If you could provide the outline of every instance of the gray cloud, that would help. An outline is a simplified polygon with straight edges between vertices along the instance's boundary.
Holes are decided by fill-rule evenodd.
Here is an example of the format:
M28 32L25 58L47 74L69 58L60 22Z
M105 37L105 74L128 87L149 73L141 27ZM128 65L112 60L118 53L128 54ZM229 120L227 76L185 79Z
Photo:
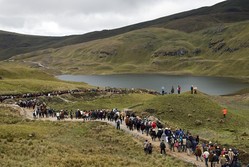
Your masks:
M197 0L44 0L40 1L36 0L0 0L0 29L3 30L12 31L21 33L41 35L53 35L58 36L58 35L81 34L92 31L106 29L110 29L124 26L161 17L180 12L204 6L209 6L224 0L207 0L203 1Z

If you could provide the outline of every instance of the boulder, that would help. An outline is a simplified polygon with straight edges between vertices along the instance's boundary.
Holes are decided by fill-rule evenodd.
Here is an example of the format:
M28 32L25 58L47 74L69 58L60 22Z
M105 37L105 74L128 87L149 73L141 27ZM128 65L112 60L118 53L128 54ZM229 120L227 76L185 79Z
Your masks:
M192 114L188 114L189 119L191 116L192 118Z
M195 125L198 126L202 125L202 121L200 120L195 120Z
M157 118L153 116L150 116L149 115L148 120L156 122L158 121L158 118Z

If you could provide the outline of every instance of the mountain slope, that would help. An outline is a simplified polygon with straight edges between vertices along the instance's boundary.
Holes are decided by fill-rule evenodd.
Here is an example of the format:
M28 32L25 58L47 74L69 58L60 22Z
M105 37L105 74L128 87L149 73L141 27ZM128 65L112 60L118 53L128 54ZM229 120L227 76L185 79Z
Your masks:
M145 28L152 27L164 28L177 30L187 32L192 32L197 31L213 26L217 25L221 23L228 23L241 21L248 20L249 16L249 5L247 0L228 0L218 4L211 7L206 7L165 17L154 20L136 24L112 30L107 30L92 32L86 34L61 37L47 37L35 36L23 35L12 33L0 31L0 60L7 59L15 55L43 49L56 48L76 44L90 41L94 40L107 38L133 31Z
M33 52L13 57L14 60L19 60L29 62L38 62L45 66L47 66L51 69L59 70L63 73L94 74L121 73L151 73L151 72L187 74L220 76L245 77L249 77L249 59L248 55L249 47L249 21L235 23L223 24L195 32L189 33L176 30L172 30L163 28L147 28L133 31L110 38L102 39L84 43L54 49L50 49Z

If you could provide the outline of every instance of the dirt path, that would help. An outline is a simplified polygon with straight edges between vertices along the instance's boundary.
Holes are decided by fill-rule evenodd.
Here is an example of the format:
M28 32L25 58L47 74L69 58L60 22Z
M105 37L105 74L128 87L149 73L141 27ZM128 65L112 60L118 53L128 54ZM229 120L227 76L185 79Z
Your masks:
M181 160L192 164L197 166L198 167L205 167L205 166L204 162L198 161L196 161L196 159L194 155L192 155L188 156L187 153L183 152L173 152L169 150L168 146L167 144L166 153L166 154ZM124 123L119 127L127 133L131 134L133 137L143 139L141 140L146 140L146 139L150 142L151 142L155 150L159 149L160 142L158 140L154 141L152 141L150 136L146 136L146 134L142 134L142 133L137 131L137 130L130 131L126 126ZM15 109L21 113L19 114L29 119L33 119L33 115L32 114L33 110L25 108L25 109L13 104L1 104L1 106L10 107ZM54 117L51 117L47 118L39 118L36 120L42 120L59 121ZM74 120L69 119L65 119L60 121L67 121L82 122L82 119L72 119ZM105 122L110 124L111 125L116 126L115 122L111 122L106 120L96 120L100 122Z

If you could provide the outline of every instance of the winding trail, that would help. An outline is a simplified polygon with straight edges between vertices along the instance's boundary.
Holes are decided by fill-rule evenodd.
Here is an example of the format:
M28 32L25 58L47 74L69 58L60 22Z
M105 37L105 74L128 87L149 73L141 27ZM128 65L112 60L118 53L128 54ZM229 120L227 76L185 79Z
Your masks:
M188 156L187 153L183 152L173 152L169 150L168 146L167 144L166 153L166 154L176 158L185 162L191 163L192 164L198 167L205 167L205 166L204 162L198 161L196 161L196 157L193 155ZM120 125L121 130L122 130L125 132L130 134L137 139L146 140L146 139L150 142L151 142L154 148L154 150L160 149L160 143L157 139L157 141L152 141L151 137L141 133L136 130L131 131L127 128L125 124L124 123ZM18 111L19 111L20 115L26 118L34 120L33 119L33 110L25 108L21 108L20 106L13 104L0 104L0 106L9 107L13 108ZM41 120L58 121L56 117L50 117L48 118L39 118L35 120ZM96 120L94 121L105 122L113 126L117 126L116 125L115 121L111 122L107 120ZM72 120L68 118L69 119L59 120L62 121L66 121L81 122L84 120L80 119L74 119Z

